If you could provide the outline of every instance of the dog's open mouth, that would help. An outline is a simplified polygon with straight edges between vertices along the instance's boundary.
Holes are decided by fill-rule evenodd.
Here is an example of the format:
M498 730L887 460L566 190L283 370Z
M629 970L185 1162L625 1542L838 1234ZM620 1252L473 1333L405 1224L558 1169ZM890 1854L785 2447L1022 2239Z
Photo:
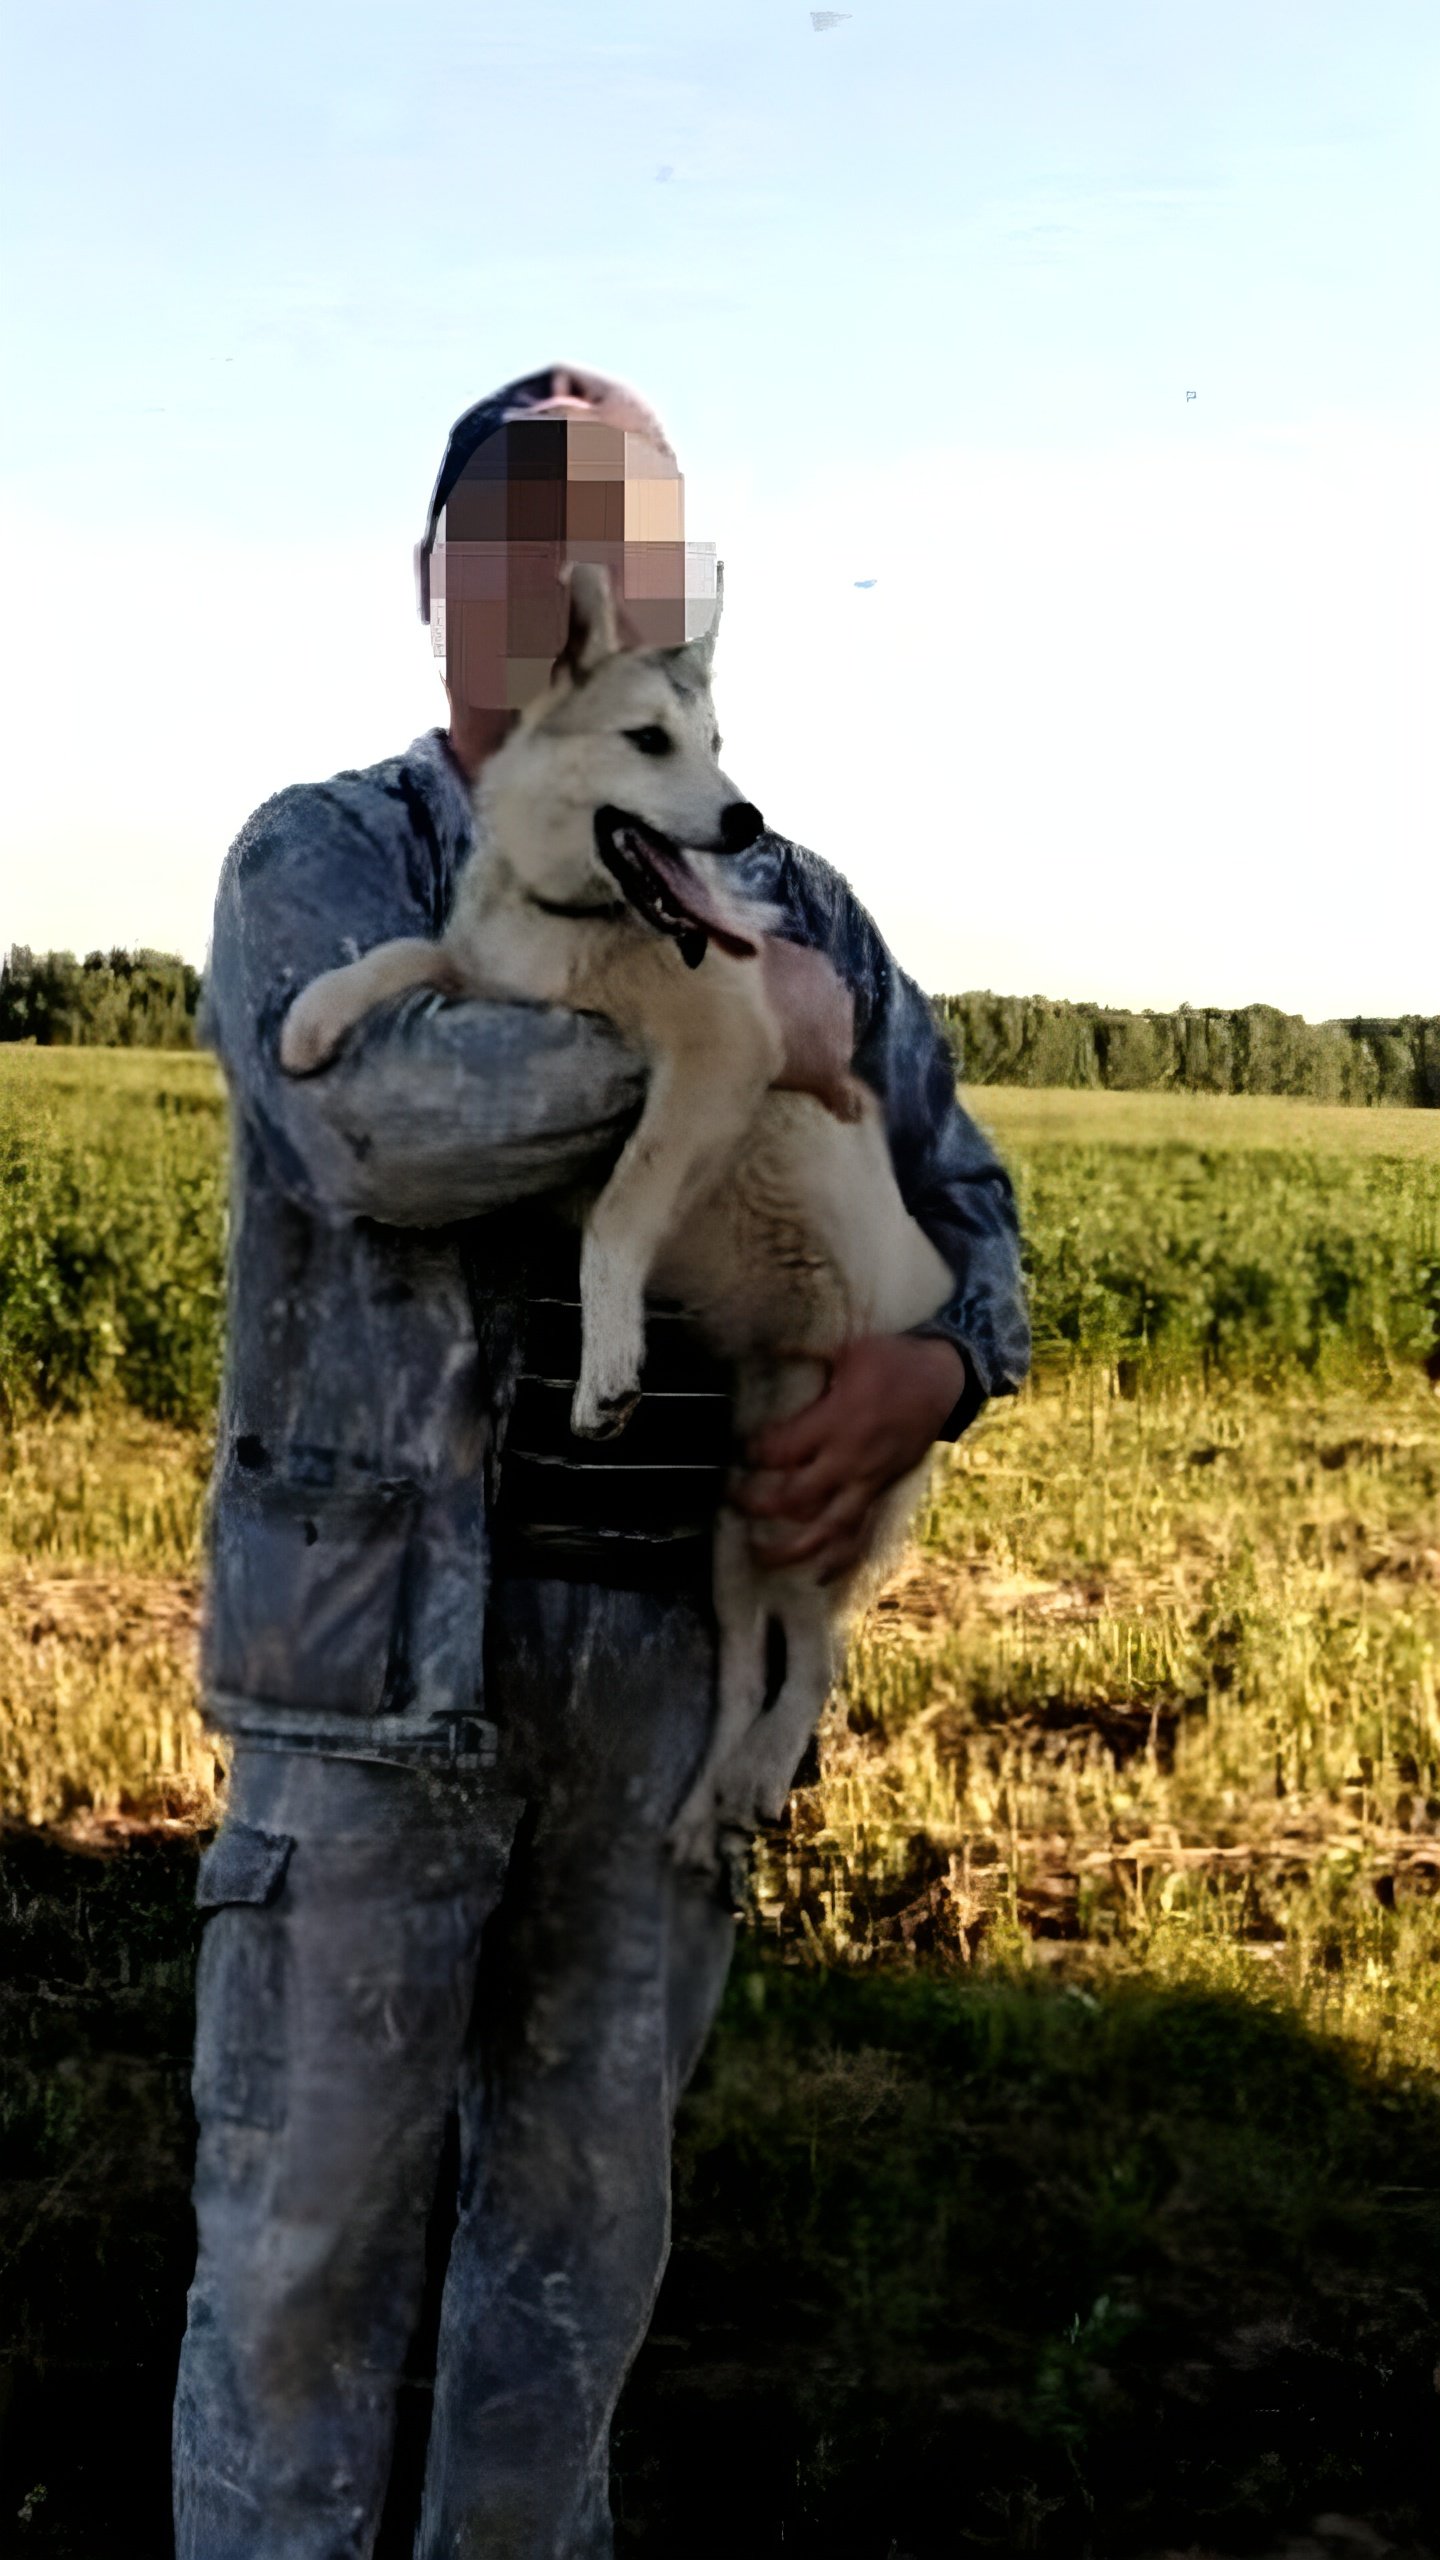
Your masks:
M597 851L628 902L649 926L674 940L687 967L699 967L710 939L734 957L754 957L760 948L760 937L737 929L732 918L718 908L709 887L673 840L631 813L607 805L595 812L594 827Z

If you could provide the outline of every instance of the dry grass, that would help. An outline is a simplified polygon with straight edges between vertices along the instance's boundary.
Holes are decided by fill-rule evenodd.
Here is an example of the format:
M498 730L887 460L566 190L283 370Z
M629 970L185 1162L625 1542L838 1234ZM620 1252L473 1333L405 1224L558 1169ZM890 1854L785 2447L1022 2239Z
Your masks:
M214 1752L195 1701L195 1648L200 1596L200 1522L208 1449L195 1437L118 1410L16 1426L0 1440L0 1812L32 1824L115 1830L130 1824L214 1818Z
M966 1088L966 1105L1002 1148L1089 1144L1150 1149L1161 1143L1204 1149L1385 1157L1440 1165L1440 1112L1387 1106L1368 1109L1280 1097L1173 1092L1158 1093L993 1086Z
M1423 1381L1322 1395L1184 1386L1122 1398L1106 1372L1054 1380L1001 1407L943 1465L920 1544L861 1629L822 1736L820 1783L796 1794L788 1831L765 1845L757 1870L762 1933L849 1965L913 1952L1245 1985L1416 2071L1432 2067L1440 2018L1440 1409ZM208 1452L196 1438L120 1413L20 1426L8 1436L0 1495L0 1809L36 1824L213 1817L214 1754L193 1700L200 1514Z
M986 1085L965 1088L966 1104L1003 1145L1088 1144L1152 1147L1161 1138L1189 1146L1380 1155L1440 1162L1440 1112L1386 1106L1370 1109L1269 1096L1133 1092ZM34 1103L77 1102L89 1110L149 1099L162 1092L185 1105L223 1107L224 1087L216 1061L207 1054L136 1049L0 1047L0 1111L7 1117Z
M835 1960L867 1962L884 1950L937 1950L1207 1981L1264 1983L1332 2029L1428 2070L1440 2048L1440 1412L1424 1383L1302 1400L1180 1389L1127 1401L1095 1373L998 1408L947 1463L919 1547L862 1628L823 1733L819 1783L796 1799L789 1839L766 1850L759 1886L765 1926Z

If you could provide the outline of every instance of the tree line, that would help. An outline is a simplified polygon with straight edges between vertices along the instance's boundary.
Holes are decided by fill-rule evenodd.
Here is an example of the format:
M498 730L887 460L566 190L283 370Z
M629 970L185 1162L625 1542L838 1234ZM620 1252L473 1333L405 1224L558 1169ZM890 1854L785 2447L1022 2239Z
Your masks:
M10 950L0 971L0 1042L32 1041L41 1046L131 1046L170 1049L194 1048L201 974L180 956L145 949L93 951L82 960L68 952L37 953L19 944Z
M1358 1018L1315 1024L1265 1005L1135 1012L1084 1003L974 991L932 999L966 1083L1286 1095L1341 1103L1440 1106L1440 1017ZM40 1045L106 1045L193 1048L201 974L179 956L147 950L41 954L16 945L0 970L0 1041L33 1041Z
M1356 1018L1316 1024L1266 1005L1136 1012L1037 997L1003 997L986 991L932 999L966 1083L1259 1094L1364 1105L1391 1104L1440 1107L1440 1017Z

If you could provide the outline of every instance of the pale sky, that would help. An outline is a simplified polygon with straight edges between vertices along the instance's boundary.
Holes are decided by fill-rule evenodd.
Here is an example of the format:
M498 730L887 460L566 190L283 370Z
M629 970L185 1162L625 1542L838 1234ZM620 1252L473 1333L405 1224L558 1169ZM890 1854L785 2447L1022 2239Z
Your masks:
M411 552L452 417L505 379L558 359L619 374L657 407L686 469L688 533L719 545L728 595L715 679L729 773L772 822L843 868L921 984L1159 1005L1269 1001L1309 1015L1440 1010L1440 495L1440 16L1431 0L864 0L826 34L788 0L255 0L231 9L196 0L11 0L0 75L5 364L0 446L9 763L0 869L0 948L151 943L203 959L217 865L239 822L274 789L392 753L445 711L412 587Z

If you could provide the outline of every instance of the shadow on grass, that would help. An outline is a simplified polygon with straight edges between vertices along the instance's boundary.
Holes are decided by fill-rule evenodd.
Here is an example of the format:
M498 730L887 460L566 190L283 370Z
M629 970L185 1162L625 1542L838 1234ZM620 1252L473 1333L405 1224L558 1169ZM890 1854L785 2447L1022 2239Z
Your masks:
M620 2410L616 2494L623 2559L946 2560L961 2552L1036 2550L1091 2560L1164 2548L1270 2552L1318 2509L1370 2518L1375 2552L1433 2537L1440 2514L1434 2456L1440 2313L1440 2102L1369 2079L1282 2014L1227 1999L1131 1987L1095 1994L1002 1974L827 1975L743 1962L681 2125L673 2255L653 2332ZM194 1839L144 1840L106 1857L11 1833L0 1857L0 2305L0 2550L62 2560L166 2560L170 2398L194 2243L189 2208ZM407 2378L382 2560L408 2560L428 2404L426 2370L454 2190L451 2159L431 2232L431 2283Z

